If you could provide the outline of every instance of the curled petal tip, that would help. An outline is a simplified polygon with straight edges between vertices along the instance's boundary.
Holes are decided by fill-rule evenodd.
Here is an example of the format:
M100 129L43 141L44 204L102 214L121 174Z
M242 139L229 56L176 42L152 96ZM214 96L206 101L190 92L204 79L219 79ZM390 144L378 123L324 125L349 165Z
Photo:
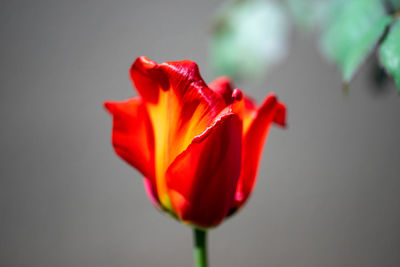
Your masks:
M164 72L160 69L160 65L153 61L143 56L137 58L130 68L130 75L133 82L134 86L138 92L144 100L155 104L158 100L159 91L160 85L163 90L168 90L169 87L168 78Z
M144 56L140 56L142 57L139 57L135 60L134 65L141 68L142 69L151 69L158 65L157 64L157 63L151 60Z
M287 128L286 117L286 107L283 103L279 102L278 101L277 106L276 114L274 118L274 123L275 123L284 128Z
M284 128L286 128L287 127L286 122L286 116L287 110L286 112L286 107L283 103L278 101L278 98L275 93L270 93L265 100L261 108L261 112L270 110L272 107L275 111L275 114L273 118L273 122L278 125Z
M105 101L103 104L103 106L108 112L112 114L114 109L112 102L108 101Z
M235 101L241 101L243 97L243 93L239 90L241 89L236 88L236 90L235 88L232 94L232 100Z
M270 92L267 96L266 100L270 99L270 101L273 100L274 101L278 101L278 97L277 96L274 92Z
M130 69L130 74L132 78L133 79L136 74L134 73L137 72L138 72L145 76L150 75L151 71L157 68L158 64L155 62L147 58L147 57L142 56L140 57L139 57L135 60Z
M232 81L229 77L223 76L216 79L212 82L209 85L210 88L222 96L225 101L226 104L228 105L232 103Z

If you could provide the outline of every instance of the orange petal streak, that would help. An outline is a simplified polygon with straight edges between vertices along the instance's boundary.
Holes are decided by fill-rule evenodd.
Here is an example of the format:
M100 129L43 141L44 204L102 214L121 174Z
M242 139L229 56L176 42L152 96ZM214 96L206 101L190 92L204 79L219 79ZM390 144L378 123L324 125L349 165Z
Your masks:
M192 61L169 62L158 64L144 57L140 57L134 63L130 71L133 82L139 93L143 98L150 117L154 132L155 139L155 163L157 190L158 196L163 206L169 210L172 208L168 195L165 179L165 173L168 167L180 153L186 149L192 141L194 137L202 133L207 127L211 125L215 117L224 107L224 101L221 96L212 91L205 83L201 77L197 65Z

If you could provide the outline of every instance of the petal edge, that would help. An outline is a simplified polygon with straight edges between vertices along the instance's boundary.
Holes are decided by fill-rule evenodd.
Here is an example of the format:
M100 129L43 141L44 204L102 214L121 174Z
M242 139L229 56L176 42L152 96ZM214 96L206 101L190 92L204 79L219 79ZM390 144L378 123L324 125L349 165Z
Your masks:
M216 226L225 218L231 206L234 196L240 172L241 156L241 122L236 114L229 113L216 120L213 126L209 127L203 134L195 137L187 149L178 156L168 169L167 174L167 179L168 191L174 211L182 221L190 223L203 228Z

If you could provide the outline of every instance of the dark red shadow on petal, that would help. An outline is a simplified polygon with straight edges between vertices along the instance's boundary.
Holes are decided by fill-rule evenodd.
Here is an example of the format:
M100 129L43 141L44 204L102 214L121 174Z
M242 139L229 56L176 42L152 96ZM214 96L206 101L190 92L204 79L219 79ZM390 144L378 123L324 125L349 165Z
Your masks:
M168 169L166 178L170 199L175 212L181 220L204 228L218 225L226 216L231 206L234 196L240 172L241 158L241 135L242 127L241 122L236 114L229 113L221 117L201 135L196 137L187 149L178 156Z
M228 105L232 104L232 97L233 89L232 82L230 78L225 76L223 76L216 79L212 82L209 85L210 88L222 96L227 106Z

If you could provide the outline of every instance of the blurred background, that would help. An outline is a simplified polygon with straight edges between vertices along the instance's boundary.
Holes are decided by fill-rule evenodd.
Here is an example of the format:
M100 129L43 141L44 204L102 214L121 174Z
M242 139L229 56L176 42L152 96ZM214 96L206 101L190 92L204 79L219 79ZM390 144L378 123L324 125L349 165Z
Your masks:
M209 54L212 20L222 1L161 0L133 1L52 1L39 0L35 1L0 1L0 120L0 266L59 266L105 267L112 266L192 266L192 234L190 229L159 213L147 199L140 174L116 156L111 146L111 118L102 107L103 100L122 100L135 95L128 74L129 68L135 58L143 55L158 62L187 59L197 62L207 83L215 78ZM290 32L290 47L284 60L258 79L240 80L236 85L259 101L272 90L288 107L288 129L271 128L260 166L257 185L249 202L241 212L209 233L210 266L333 267L339 266L366 267L400 267L400 153L399 146L400 126L400 98L393 80L378 85L373 76L376 59L374 54L360 69L351 83L349 93L343 94L340 71L321 57L314 34L293 28Z

